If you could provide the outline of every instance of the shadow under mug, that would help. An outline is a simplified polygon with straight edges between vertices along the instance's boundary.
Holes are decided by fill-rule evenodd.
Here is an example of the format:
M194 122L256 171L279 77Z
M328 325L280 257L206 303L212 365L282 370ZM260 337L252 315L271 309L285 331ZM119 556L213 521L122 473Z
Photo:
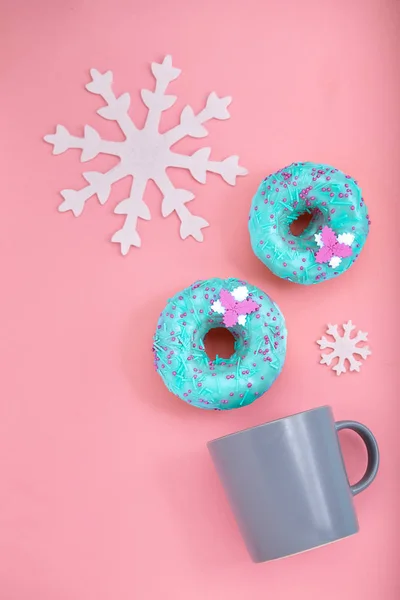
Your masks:
M263 562L285 557L327 544L357 533L359 528L352 497L367 488L375 478L379 465L379 452L377 442L371 431L360 423L353 421L340 421L335 423L330 407L324 406L242 431L211 441L207 445L249 552L254 562ZM343 429L353 430L361 437L366 446L368 457L366 472L360 481L354 485L350 485L346 473L337 432Z

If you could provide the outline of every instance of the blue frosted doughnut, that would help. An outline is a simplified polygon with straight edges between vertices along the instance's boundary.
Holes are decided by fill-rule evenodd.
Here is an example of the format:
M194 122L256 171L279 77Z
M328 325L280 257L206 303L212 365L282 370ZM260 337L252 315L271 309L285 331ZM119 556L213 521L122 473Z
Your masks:
M287 333L284 318L278 307L266 294L256 287L236 279L220 279L216 278L198 282L180 292L169 300L159 319L154 339L153 348L156 369L169 390L186 402L199 408L228 410L248 405L267 391L281 372L285 360ZM204 346L204 337L210 329L227 327L235 338L234 353L230 358L217 358L213 361L207 356Z
M321 282L342 274L354 263L366 242L370 223L368 212L362 196L361 190L354 179L335 168L327 165L308 162L306 163L295 163L267 177L260 185L253 199L249 219L249 226L252 248L257 257L276 275L287 280L307 285ZM291 223L304 213L310 213L313 217L305 230L298 237L292 234L290 229Z

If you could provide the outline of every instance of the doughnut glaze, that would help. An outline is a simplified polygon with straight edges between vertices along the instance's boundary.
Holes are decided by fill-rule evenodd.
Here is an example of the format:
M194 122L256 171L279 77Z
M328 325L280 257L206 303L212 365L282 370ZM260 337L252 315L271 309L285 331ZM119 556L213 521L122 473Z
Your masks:
M369 230L370 221L367 208L363 199L360 187L354 179L335 168L327 165L308 162L293 164L264 179L253 198L249 219L249 229L252 247L257 257L277 276L301 284L314 284L336 277L349 269L358 257L366 241ZM309 213L312 217L310 223L300 235L293 235L290 228L292 223L305 213Z
M169 300L158 321L153 346L155 367L169 390L187 403L200 408L227 410L248 405L265 393L280 374L285 359L287 334L284 318L278 307L267 294L256 287L236 279L214 279L198 282L178 293ZM218 357L213 361L207 356L204 345L204 338L209 329L227 327L234 337L234 354L226 358Z

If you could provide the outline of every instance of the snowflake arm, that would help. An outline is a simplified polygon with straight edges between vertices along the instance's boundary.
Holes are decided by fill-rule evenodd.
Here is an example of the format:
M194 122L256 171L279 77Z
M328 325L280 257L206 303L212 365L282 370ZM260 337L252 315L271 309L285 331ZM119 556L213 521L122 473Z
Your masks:
M188 169L194 179L201 183L205 184L207 172L212 172L218 174L230 185L235 185L237 176L247 175L248 171L239 165L239 157L234 155L229 157L222 161L210 161L209 158L211 152L211 148L207 147L200 149L191 155L183 155L171 152L171 166Z
M198 138L206 137L209 133L202 124L214 118L221 120L231 118L227 108L231 102L232 98L228 96L220 99L215 92L211 92L208 97L204 109L195 115L193 110L188 104L183 110L180 117L180 124L168 131L165 135L167 143L171 147L180 140L187 136Z
M74 216L78 217L83 211L86 201L94 195L97 195L100 204L104 205L110 195L112 184L125 177L128 173L122 163L118 163L117 165L104 174L94 171L82 173L89 185L79 190L65 189L60 192L63 198L63 202L59 205L58 209L61 213L70 210L73 212Z
M130 97L129 93L125 93L117 98L112 89L112 85L113 75L111 71L102 74L96 69L92 68L90 72L92 79L85 87L90 92L98 95L102 97L107 104L96 111L99 115L108 120L112 120L116 121L122 131L127 138L133 135L137 130L128 113L130 105Z
M351 332L355 330L355 326L353 324L351 320L350 319L347 323L343 324L344 336L342 336L346 339L350 339L351 333ZM337 327L336 325L336 329L337 331Z
M328 324L327 333L333 337L336 342L340 337L340 335L338 331L338 325L334 325Z
M99 153L104 153L120 157L123 143L115 141L102 140L96 130L89 125L85 125L84 130L84 137L72 136L63 125L57 125L55 134L49 134L44 137L45 141L53 145L53 155L57 155L63 153L69 149L82 149L80 158L81 162L86 162L91 160L96 157Z
M121 214L126 215L123 227L112 236L112 242L119 243L122 255L126 255L131 246L141 247L141 240L136 227L138 218L146 220L150 220L151 216L148 208L143 199L147 182L147 179L133 179L130 196L118 203L114 211L117 214Z
M343 336L339 333L337 325L328 325L327 334L332 336L333 340L329 340L324 336L317 342L321 350L328 349L332 349L332 352L325 354L321 354L321 359L320 363L329 366L333 363L334 359L338 359L336 364L331 367L338 375L346 372L345 360L347 360L350 366L349 370L359 372L362 362L357 360L354 355L358 355L365 360L371 353L370 349L366 346L356 346L360 342L366 342L368 338L368 333L360 331L352 338L351 334L355 327L351 321L349 321L343 325Z
M172 66L172 57L168 54L161 64L157 63L151 63L151 69L156 81L156 84L154 92L145 89L141 91L141 95L143 102L149 110L147 116L145 127L152 130L158 131L158 129L162 113L173 105L176 101L177 97L172 95L165 95L166 89L169 83L176 79L182 71Z
M345 369L344 363L345 359L344 358L339 356L335 350L334 351L328 354L321 355L321 359L320 364L324 364L328 366L331 366L332 362L335 358L339 358L338 359L337 363L333 366L332 365L332 370L333 370L339 375L342 373L346 372L346 367Z
M186 190L175 188L170 180L165 173L159 176L155 182L164 196L162 203L162 214L165 218L175 211L181 222L180 233L182 239L186 239L190 235L199 242L203 241L203 234L201 230L210 225L207 221L201 217L193 215L186 206L186 203L194 198L194 194Z

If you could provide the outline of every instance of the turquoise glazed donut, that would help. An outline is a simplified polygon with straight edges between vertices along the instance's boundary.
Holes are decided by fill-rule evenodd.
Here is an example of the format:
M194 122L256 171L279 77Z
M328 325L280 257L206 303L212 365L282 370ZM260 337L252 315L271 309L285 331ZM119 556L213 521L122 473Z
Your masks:
M284 318L276 304L262 290L236 279L215 279L197 282L169 300L159 319L153 345L155 366L168 389L186 402L200 408L228 410L248 405L267 391L280 373L283 366L286 352L287 333ZM230 358L216 358L213 362L206 354L203 340L209 329L227 327L235 338L234 353Z
M321 282L337 276L344 272L354 263L365 243L369 230L370 221L367 209L356 181L337 169L326 165L308 162L293 164L268 177L262 182L253 199L249 219L249 226L252 248L257 257L276 275L287 280L307 285ZM304 213L309 213L313 216L306 229L298 236L292 234L290 228L291 223Z

